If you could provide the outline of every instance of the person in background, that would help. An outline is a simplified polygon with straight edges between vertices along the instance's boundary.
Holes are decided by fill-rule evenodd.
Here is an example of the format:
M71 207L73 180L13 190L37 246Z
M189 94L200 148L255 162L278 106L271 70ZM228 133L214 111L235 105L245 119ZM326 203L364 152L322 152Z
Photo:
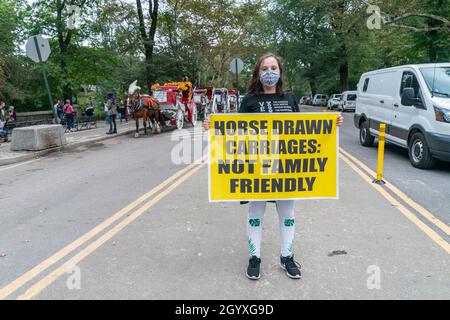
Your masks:
M108 110L108 115L110 118L110 128L109 132L106 133L108 134L117 134L116 117L118 113L117 111L117 107L114 95L110 92L107 96L106 106Z
M127 123L128 121L126 109L126 106L124 100L121 100L118 111L119 111L120 117L120 123L124 122L122 121L125 120L126 120Z
M5 121L6 121L5 108L5 103L2 101L0 101L0 120Z
M62 100L57 100L57 101L54 106L55 110L57 114L57 116L59 123L63 120L64 114L64 106L61 101Z
M109 115L108 112L108 108L107 103L104 103L104 108L105 118L105 122L108 124L110 124L110 120L111 120Z
M5 127L7 122L7 118L5 112L5 103L2 101L0 101L0 130L4 130Z
M15 110L14 106L10 106L9 109L9 121L10 121L15 123L17 119L17 114Z
M90 104L88 103L85 113L86 116L90 117L94 116L94 108L92 103Z
M66 103L63 108L63 111L67 120L67 129L69 132L73 132L74 124L74 109L72 105L70 104L70 100L66 100Z

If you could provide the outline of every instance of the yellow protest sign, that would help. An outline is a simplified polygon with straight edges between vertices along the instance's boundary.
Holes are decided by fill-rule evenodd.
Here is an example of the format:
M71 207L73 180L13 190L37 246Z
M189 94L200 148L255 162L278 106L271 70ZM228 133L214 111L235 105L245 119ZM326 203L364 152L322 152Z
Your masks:
M209 198L210 202L221 201L283 200L304 199L338 199L338 129L336 125L337 113L290 113L288 114L231 114L211 115L211 125L209 135Z

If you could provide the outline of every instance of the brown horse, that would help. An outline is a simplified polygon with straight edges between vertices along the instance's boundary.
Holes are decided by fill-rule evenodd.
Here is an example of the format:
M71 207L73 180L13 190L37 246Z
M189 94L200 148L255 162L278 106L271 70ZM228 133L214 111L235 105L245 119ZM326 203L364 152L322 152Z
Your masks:
M161 116L160 111L159 104L157 100L147 95L142 95L136 92L132 95L128 96L127 101L127 107L129 107L131 116L135 119L136 123L136 129L135 138L139 137L139 119L143 118L144 133L147 135L147 122L150 121L152 128L152 133L161 133L161 129L160 120Z

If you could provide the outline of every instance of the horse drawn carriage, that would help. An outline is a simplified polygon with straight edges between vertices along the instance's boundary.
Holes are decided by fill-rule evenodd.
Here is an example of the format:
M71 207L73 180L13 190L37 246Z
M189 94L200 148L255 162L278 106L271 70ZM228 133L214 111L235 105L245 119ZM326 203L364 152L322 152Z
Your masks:
M210 102L211 106L210 109L212 114L221 113L230 113L230 104L229 93L227 88L213 88L212 91L212 101Z
M186 122L190 122L194 127L198 118L198 113L197 106L193 98L192 84L189 82L177 82L175 83L166 83L162 86L152 86L153 97L158 101L161 117L161 121L165 127L169 127L176 126L178 130L183 128Z
M195 88L193 94L193 99L198 111L198 120L204 120L209 111L208 110L208 106L210 102L211 96L212 88Z
M232 113L236 113L238 110L238 93L236 89L229 89L229 94L230 112Z

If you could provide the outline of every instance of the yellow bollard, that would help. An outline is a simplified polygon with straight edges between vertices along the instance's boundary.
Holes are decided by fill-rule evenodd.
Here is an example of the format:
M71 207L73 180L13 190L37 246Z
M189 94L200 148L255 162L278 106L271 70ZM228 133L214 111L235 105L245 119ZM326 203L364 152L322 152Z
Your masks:
M386 124L382 123L379 128L378 147L378 151L377 172L377 176L375 180L373 182L375 183L384 185L385 183L383 180L383 172L384 160L385 140L386 128Z

